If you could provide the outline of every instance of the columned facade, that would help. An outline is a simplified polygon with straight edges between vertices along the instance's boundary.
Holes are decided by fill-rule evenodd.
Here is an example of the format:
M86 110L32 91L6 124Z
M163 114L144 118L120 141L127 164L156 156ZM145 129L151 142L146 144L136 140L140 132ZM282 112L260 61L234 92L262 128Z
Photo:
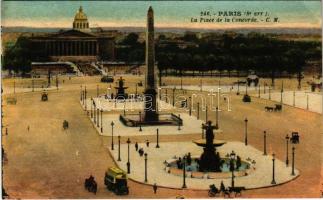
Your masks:
M50 41L46 41L45 46L46 51L48 55L57 56L97 56L98 54L98 43L96 40L92 40L80 41L79 40L67 41L61 40L63 41L51 40Z

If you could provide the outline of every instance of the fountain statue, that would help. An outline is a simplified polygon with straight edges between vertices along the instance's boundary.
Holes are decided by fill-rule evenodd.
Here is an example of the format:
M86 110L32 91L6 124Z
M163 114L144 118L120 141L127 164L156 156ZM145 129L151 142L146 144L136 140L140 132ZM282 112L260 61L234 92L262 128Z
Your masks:
M221 132L215 127L217 126L213 126L211 121L209 121L205 124L203 124L203 129L205 129L205 137L206 139L197 140L193 141L199 146L203 146L203 152L201 156L200 155L199 166L199 171L206 172L204 171L211 172L221 172L221 166L223 162L218 152L216 152L216 147L222 146L222 145L226 143L224 141L220 141L218 140L214 141L214 135L213 131L215 128L217 132Z

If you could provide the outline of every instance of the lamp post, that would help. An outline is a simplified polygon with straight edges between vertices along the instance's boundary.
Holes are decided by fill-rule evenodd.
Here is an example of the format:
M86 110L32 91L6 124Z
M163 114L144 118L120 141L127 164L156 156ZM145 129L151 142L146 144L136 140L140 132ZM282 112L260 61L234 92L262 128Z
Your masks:
M137 98L138 92L138 83L136 83L135 88L135 95Z
M118 160L116 161L121 161L120 150L120 134L118 137Z
M96 105L94 100L94 109L93 112L94 110L93 116L94 114L94 124L96 124Z
M266 146L266 131L264 131L264 155L267 155Z
M174 87L172 91L173 92L172 97L173 97L172 106L176 105L175 104L175 92L176 88Z
M32 79L32 92L34 92L34 79Z
M186 183L186 156L184 156L183 159L183 183L182 188L187 188Z
M103 110L102 107L100 112L101 114L101 133L103 133L103 121L102 123L103 115Z
M282 81L281 94L281 99L280 103L282 106L283 102L283 86L284 88L283 83Z
M200 91L202 91L202 79L200 79Z
M82 84L80 87L80 101L82 102L83 93L82 90Z
M234 176L235 178L234 174L235 163L234 165L234 163L236 154L235 154L233 150L230 155L230 171L232 172L231 187L232 188L234 188Z
M91 96L91 107L90 114L92 120L93 117L93 98Z
M145 178L144 182L145 182L149 181L147 179L147 153L144 154L145 166Z
M271 87L269 85L269 100L271 100Z
M165 95L166 99L165 100L167 104L168 102L168 96L167 91L168 91L166 87L165 89Z
M156 137L157 141L156 144L156 148L160 148L159 143L159 130L157 127L156 132Z
M293 145L292 150L292 174L290 174L294 176L295 174L295 148Z
M307 96L307 110L309 110L309 95L307 94L306 98Z
M99 127L99 125L100 119L99 121L100 110L101 109L97 108L97 127Z
M271 184L276 184L275 177L275 155L273 152L272 157L273 157L272 160L273 164L272 169L272 180Z
M112 130L111 128L112 131L111 133L112 133L111 147L111 150L114 150L114 144L113 135L114 127L114 123L112 120L111 125Z
M290 138L288 134L287 134L285 138L286 140L286 165L287 167L289 163L288 152L288 148L289 140Z
M265 82L263 87L264 91L264 95L266 92L266 86L265 88L266 84Z
M15 81L13 82L14 88L14 95L15 93Z
M218 124L219 120L218 117L219 119L218 111L218 107L216 107L216 123L215 128L218 129L219 129L219 122Z
M206 118L205 122L209 121L208 120L208 106L206 104L206 109L205 113L206 117L204 118Z
M189 114L191 117L191 111L192 111L191 107L192 107L191 97L189 97L190 106L189 109Z
M131 142L129 137L127 141L128 147L128 153L127 168L127 173L130 174L130 157L129 159L130 155L130 144Z
M260 89L261 87L259 83L258 88L258 98L260 98Z
M295 108L295 91L293 91L293 105Z
M56 87L58 91L58 76L56 74Z
M204 131L203 122L202 124L202 136L201 134L202 138L203 140L204 138Z
M161 95L162 97L161 91L162 93L161 87L158 88L159 94L159 100L161 100Z
M199 101L197 104L197 119L199 119L199 108L200 110Z
M247 130L247 126L248 120L246 117L244 121L245 121L245 145L248 145Z

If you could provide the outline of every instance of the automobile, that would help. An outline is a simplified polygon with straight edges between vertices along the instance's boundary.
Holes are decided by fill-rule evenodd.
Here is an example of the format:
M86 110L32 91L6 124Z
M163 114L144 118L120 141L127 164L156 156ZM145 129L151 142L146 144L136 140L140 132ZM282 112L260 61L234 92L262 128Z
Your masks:
M125 172L121 169L117 167L110 167L105 173L104 184L106 185L107 189L114 192L115 194L120 195L128 195L129 193L129 188L127 185L127 173Z

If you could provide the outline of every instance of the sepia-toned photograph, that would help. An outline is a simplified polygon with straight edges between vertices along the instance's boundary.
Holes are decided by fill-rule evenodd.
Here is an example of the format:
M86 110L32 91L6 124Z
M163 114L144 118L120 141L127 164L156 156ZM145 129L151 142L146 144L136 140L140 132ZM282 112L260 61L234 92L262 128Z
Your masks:
M243 0L239 1L222 0L218 1L75 1L28 1L2 0L1 5L1 125L2 169L1 173L2 199L176 199L249 198L323 198L323 162L322 19L322 2L318 0L308 1Z

